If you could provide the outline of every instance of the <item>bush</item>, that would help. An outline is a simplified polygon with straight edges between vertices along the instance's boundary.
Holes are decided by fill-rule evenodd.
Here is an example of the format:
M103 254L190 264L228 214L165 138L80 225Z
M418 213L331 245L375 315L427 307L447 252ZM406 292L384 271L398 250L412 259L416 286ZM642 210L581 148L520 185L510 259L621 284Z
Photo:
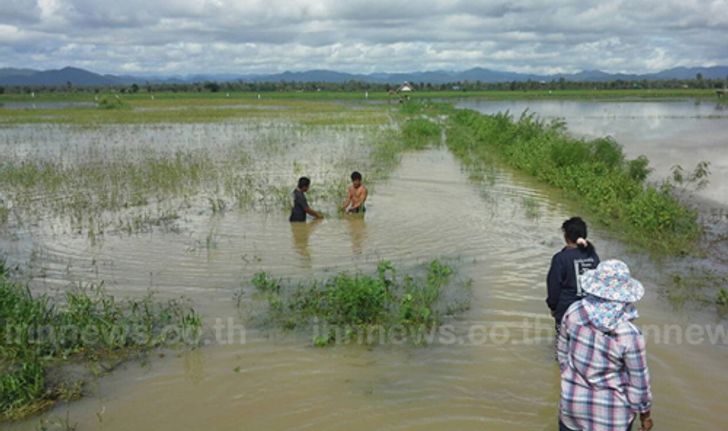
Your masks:
M268 303L268 317L273 323L285 329L291 329L321 324L329 329L322 335L313 338L314 345L322 346L335 342L344 342L356 337L366 337L371 329L387 330L395 325L410 329L409 333L436 328L446 315L465 309L467 305L461 300L447 301L442 298L443 288L450 283L454 272L451 267L436 260L429 263L425 278L417 278L411 275L399 276L390 262L380 262L375 276L359 274L340 273L328 279L293 285L286 285L265 273L256 274L252 280L252 284ZM422 343L422 339L418 338L412 341ZM377 341L366 338L365 342Z

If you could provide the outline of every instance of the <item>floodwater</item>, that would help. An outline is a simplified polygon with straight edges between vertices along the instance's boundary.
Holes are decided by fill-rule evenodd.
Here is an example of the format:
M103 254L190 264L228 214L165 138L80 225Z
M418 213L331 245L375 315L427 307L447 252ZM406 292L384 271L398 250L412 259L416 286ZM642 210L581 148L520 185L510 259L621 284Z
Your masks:
M233 211L187 218L183 231L164 231L128 236L109 235L97 242L51 232L33 234L32 243L42 245L42 252L30 253L23 235L3 238L5 251L44 262L43 276L33 280L34 289L57 286L75 278L102 279L113 294L139 294L152 289L164 296L185 295L193 299L209 326L232 319L232 337L214 340L196 351L168 354L142 365L134 361L89 385L89 393L83 400L57 407L48 416L70 417L83 430L342 430L555 430L559 388L557 366L553 358L551 321L546 311L544 278L552 254L563 245L558 227L569 214L568 206L530 182L494 167L484 182L474 183L447 150L438 149L406 154L396 172L372 191L365 218L330 218L318 223L291 227L284 212ZM380 259L392 260L399 268L411 268L440 257L456 268L460 277L473 279L471 308L447 323L454 326L455 339L439 339L425 348L395 343L376 346L342 345L321 349L311 346L311 334L281 333L250 323L251 302L238 311L233 296L261 268L276 275L298 279L344 270L371 271ZM648 358L653 380L655 421L662 430L728 429L728 416L725 412L727 341L694 343L678 342L672 334L664 343L648 337ZM723 327L710 312L674 310L661 298L660 269L642 256L627 253L622 246L597 230L591 235L602 257L623 257L646 286L647 295L639 305L642 326L677 325L678 333L691 324L708 328ZM11 430L34 430L38 418L6 427ZM213 246L200 246L211 234Z
M91 102L83 102L63 101L61 102L6 102L0 103L0 109L4 108L9 109L54 109L77 108L89 108L98 106L97 103Z
M687 170L692 170L699 161L709 161L712 174L709 178L710 182L705 189L698 191L696 195L723 205L728 205L728 106L708 101L678 100L674 101L566 101L542 100L492 101L463 99L456 106L475 110L488 114L507 111L517 117L526 110L534 113L539 117L547 120L559 118L566 120L569 131L575 135L590 138L610 136L623 146L628 157L633 158L643 154L648 157L654 170L652 179L661 180L669 175L673 166L678 164Z

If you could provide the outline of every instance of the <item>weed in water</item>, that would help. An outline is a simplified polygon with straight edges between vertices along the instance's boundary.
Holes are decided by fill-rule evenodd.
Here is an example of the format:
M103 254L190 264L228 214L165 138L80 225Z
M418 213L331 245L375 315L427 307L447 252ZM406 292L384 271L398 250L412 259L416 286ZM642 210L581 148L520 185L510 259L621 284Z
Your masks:
M32 295L29 289L0 276L0 387L0 419L16 419L44 410L58 400L72 400L81 396L82 382L61 382L48 379L49 371L71 361L95 361L104 357L124 358L160 346L170 346L176 344L196 345L200 337L201 319L184 301L172 300L165 303L156 301L151 297L121 301L106 293L102 286L78 286L67 291L63 301L57 301L46 295Z
M390 262L380 262L375 276L359 274L340 273L330 278L297 284L286 284L266 273L257 273L250 282L268 303L268 318L283 329L303 328L321 325L327 327L322 333L314 336L313 345L324 346L336 342L347 342L355 338L371 344L381 341L381 333L379 339L372 339L371 334L378 331L386 334L393 327L407 330L415 343L423 343L422 333L437 327L448 314L452 314L467 308L467 300L447 301L443 299L442 290L447 286L453 286L452 279L455 271L449 266L436 260L430 263L424 277L409 275L400 276Z

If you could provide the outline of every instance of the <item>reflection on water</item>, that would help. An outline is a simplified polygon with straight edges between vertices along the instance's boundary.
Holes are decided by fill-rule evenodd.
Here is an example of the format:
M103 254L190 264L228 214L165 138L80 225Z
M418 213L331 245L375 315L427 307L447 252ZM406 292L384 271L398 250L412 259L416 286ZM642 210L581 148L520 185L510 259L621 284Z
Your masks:
M404 269L440 256L453 264L461 276L473 279L471 308L463 316L448 320L458 337L484 325L497 324L509 328L512 342L489 341L420 347L387 345L370 348L354 345L315 349L306 334L277 334L252 326L247 329L244 344L214 344L177 358L173 354L142 367L133 363L94 383L87 398L52 411L79 423L79 429L180 431L189 429L250 430L555 430L559 388L558 371L553 359L552 322L545 307L545 276L551 255L563 245L559 224L571 214L538 188L495 168L485 182L471 183L452 155L443 149L407 154L389 182L379 185L371 197L372 209L364 218L345 217L304 224L289 224L286 213L228 212L217 217L191 218L187 233L165 232L125 237L109 236L93 245L54 234L34 238L44 245L45 278L34 280L34 288L85 278L105 279L112 293L145 292L151 287L165 295L188 294L209 321L238 315L232 295L257 272L264 269L279 277L306 278L341 271L373 271L379 259L387 259ZM649 344L648 353L656 401L653 412L662 429L728 429L723 403L728 376L723 372L728 354L724 347L707 345ZM591 236L603 258L621 257L646 286L647 295L640 305L640 324L684 323L707 318L673 310L659 298L659 272L646 260L625 253L621 246L603 237L597 229ZM198 247L214 224L214 254ZM9 430L34 430L37 420L9 425ZM534 330L522 323L541 322ZM7 240L22 249L23 240ZM526 209L538 207L538 218Z
M352 255L358 255L362 254L365 239L366 241L367 234L365 218L365 213L357 214L346 215L345 218L348 223L349 232L351 237Z
M653 179L663 179L669 174L673 166L679 164L690 170L700 161L710 161L712 174L708 186L697 195L728 205L728 112L723 105L711 102L689 101L642 101L626 102L604 101L554 101L550 100L492 101L467 99L456 103L460 107L472 109L489 114L508 111L516 117L527 109L543 119L564 118L570 131L576 135L590 138L606 136L611 136L623 145L628 156L632 158L642 154L649 158L654 171Z
M292 222L290 223L294 249L297 251L305 263L310 263L311 257L309 246L309 240L311 235L318 225L324 221L321 219L316 219L309 222Z

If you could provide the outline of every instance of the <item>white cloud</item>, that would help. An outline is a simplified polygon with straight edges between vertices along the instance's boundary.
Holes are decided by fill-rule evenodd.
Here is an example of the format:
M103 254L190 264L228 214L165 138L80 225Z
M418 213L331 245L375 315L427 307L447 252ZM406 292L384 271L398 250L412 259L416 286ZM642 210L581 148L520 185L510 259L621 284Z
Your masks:
M460 70L477 66L534 73L546 73L600 68L612 72L648 72L680 65L728 64L728 0L651 0L631 3L623 0L523 0L503 1L423 0L419 2L389 0L39 0L2 0L0 20L1 66L55 68L70 65L91 67L98 72L170 73L183 74L232 72L237 73L257 73L324 68L353 72L400 71L443 69Z

